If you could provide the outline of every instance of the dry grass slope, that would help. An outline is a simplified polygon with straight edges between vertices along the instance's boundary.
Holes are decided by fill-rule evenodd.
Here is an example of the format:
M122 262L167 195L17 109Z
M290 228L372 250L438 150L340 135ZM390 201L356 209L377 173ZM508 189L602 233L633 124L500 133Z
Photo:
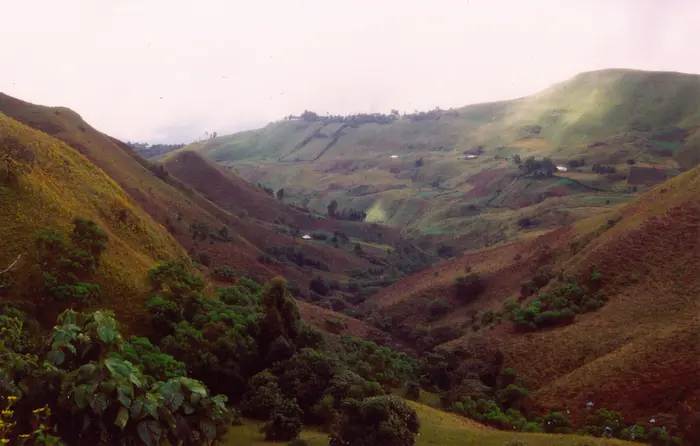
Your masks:
M498 342L505 355L505 362L531 381L539 404L547 408L568 408L579 420L588 400L597 406L619 409L633 420L639 417L677 417L677 424L684 424L683 414L700 410L696 396L700 390L700 304L700 166L652 189L636 200L609 213L524 241L472 253L444 263L389 287L370 299L387 313L412 324L426 323L421 316L426 300L443 297L459 307L437 324L469 325L470 313L492 308L497 312L505 299L518 297L521 283L531 278L539 266L546 266L566 274L584 274L594 264L602 272L608 303L598 311L577 316L576 322L567 326L527 334L515 333L509 322L479 333ZM456 277L468 270L483 275L488 289L476 302L466 305L458 303L451 287ZM466 342L473 333L468 329L464 337L450 344Z
M187 255L172 237L136 204L132 200L119 185L77 151L56 139L26 126L0 113L0 142L8 138L18 141L31 155L14 167L22 172L17 183L10 186L0 186L0 238L2 245L0 252L0 264L6 265L20 253L27 253L25 260L30 261L38 232L45 228L53 228L70 232L72 218L79 216L95 220L109 234L109 246L103 258L103 266L99 271L97 279L110 299L99 304L113 309L128 322L141 306L133 303L142 297L147 288L145 273L156 261L181 257ZM19 271L27 271L23 266Z

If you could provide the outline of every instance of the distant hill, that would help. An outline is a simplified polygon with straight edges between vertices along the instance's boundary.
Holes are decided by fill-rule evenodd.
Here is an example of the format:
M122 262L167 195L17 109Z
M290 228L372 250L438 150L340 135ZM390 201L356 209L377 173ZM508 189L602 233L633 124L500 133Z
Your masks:
M515 223L522 218L538 221L542 230L601 212L601 204L631 200L635 194L700 162L700 75L612 69L581 74L536 94L520 99L401 116L397 113L387 115L319 116L310 112L259 129L216 138L186 146L232 168L247 179L274 189L284 188L289 202L298 202L322 214L331 200L337 200L339 209L354 209L366 212L367 220L405 229L412 237L428 238L435 243L449 243L460 248L476 248L522 237ZM567 168L537 181L524 177L513 161L516 155L521 159L550 157L555 164ZM632 168L649 168L652 172L642 182Z

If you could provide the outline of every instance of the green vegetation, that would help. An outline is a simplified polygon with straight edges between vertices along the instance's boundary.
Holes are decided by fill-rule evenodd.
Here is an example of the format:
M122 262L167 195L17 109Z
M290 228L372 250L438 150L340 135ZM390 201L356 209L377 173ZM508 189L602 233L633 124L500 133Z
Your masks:
M69 303L76 302L87 304L99 299L101 292L99 285L88 282L98 267L101 254L106 249L108 237L93 221L80 218L76 218L73 222L73 230L70 236L70 243L66 239L65 235L58 231L44 231L37 240L38 264L43 284L43 296L56 301Z
M0 321L5 342L0 343L0 371L7 379L0 382L0 396L14 395L13 410L24 421L2 435L17 440L20 432L29 432L27 412L43 406L55 409L52 421L57 425L56 435L71 445L80 439L95 444L117 437L129 443L156 445L167 439L172 444L211 444L222 439L237 416L236 405L247 415L266 421L261 428L267 440L291 440L297 437L304 422L330 427L343 416L350 416L342 402L351 397L362 406L364 398L378 396L417 377L417 363L409 357L360 339L342 337L329 345L319 333L301 323L296 305L286 290L286 282L278 277L264 287L243 277L236 285L219 290L216 297L205 295L205 282L181 261L167 261L148 270L153 297L145 303L153 321L151 335L123 340L114 314L102 310L88 313L65 310L47 339L38 330L28 331L23 324L31 319L16 307L4 306ZM88 251L86 266L93 270L99 267L99 256L106 247L106 238L94 223L77 218L72 239L75 246ZM40 236L41 246L63 247L58 236L44 236ZM405 438L404 422L391 417L396 432L387 435Z
M578 284L576 277L566 277L565 282L547 293L543 293L537 296L534 301L523 307L510 301L504 304L504 310L508 318L512 320L516 329L522 331L534 330L574 322L575 315L597 310L603 306L607 300L607 296L602 287L602 275L594 265L585 284ZM534 286L548 282L548 275L541 279L533 279ZM528 285L527 290L532 289Z

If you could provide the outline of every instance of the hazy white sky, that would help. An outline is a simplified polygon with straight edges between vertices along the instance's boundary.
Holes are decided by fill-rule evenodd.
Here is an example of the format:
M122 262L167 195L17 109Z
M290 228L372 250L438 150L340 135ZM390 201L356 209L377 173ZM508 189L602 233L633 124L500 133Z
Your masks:
M700 73L700 51L697 47L700 0L355 0L348 2L325 0L0 0L1 28L0 91L36 103L71 107L96 128L119 138L155 142L190 142L207 129L221 134L253 127L308 109L321 113L411 111L512 98L530 94L582 71L616 67L678 71Z

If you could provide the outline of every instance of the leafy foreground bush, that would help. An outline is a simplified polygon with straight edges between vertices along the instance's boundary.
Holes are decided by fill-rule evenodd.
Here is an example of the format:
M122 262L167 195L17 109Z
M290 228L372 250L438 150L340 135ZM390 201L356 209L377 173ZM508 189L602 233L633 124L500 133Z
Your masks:
M341 417L338 423L337 432L329 444L334 445L339 444L353 446L375 445L398 446L412 446L415 442L415 435L419 432L420 424L416 412L399 398L391 396L378 396L360 401L353 399L346 400L343 404Z
M6 343L0 343L0 355L3 360L0 364L0 395L17 397L16 411L20 414L19 420L28 420L33 407L55 407L53 421L61 439L70 444L134 444L157 445L166 440L173 444L193 445L212 444L223 437L232 421L232 414L226 407L226 397L221 395L212 397L203 383L181 375L161 382L143 373L141 368L120 356L124 351L125 342L119 332L117 322L111 312L78 313L68 309L59 316L58 322L49 338L36 354L15 351ZM17 338L23 337L21 322L17 321L12 329L4 330L4 334ZM19 441L19 434L10 433L10 440ZM27 431L28 426L19 425L17 432ZM137 349L129 353L138 356Z

